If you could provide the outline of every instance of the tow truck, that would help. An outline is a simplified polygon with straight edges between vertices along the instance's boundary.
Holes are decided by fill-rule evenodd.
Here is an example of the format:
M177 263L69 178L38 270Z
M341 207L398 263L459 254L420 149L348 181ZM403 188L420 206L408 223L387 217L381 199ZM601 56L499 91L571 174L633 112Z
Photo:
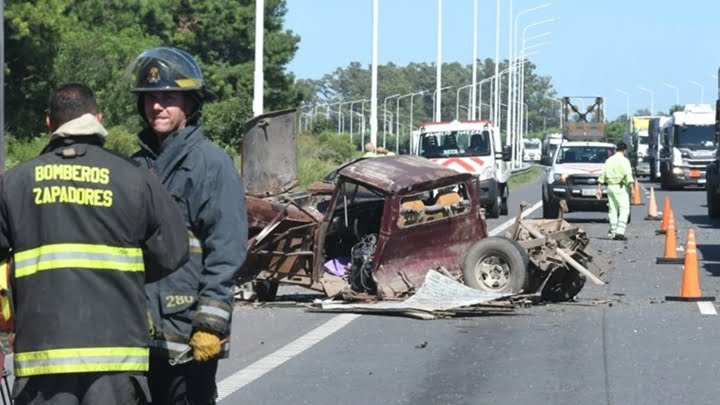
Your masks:
M603 99L599 97L572 97L563 97L564 124L563 129L563 142L553 157L552 164L542 188L543 210L543 218L557 218L562 201L566 204L569 211L607 211L607 196L605 190L601 199L596 198L597 185L605 160L615 152L615 145L606 141L607 135L603 117ZM582 110L572 102L579 103L575 100L591 99L594 103Z
M499 128L491 122L486 120L470 121L460 121L456 120L451 122L427 122L421 124L418 131L413 133L411 145L411 155L424 157L440 165L464 173L469 173L478 179L481 192L481 204L489 218L495 218L508 213L508 204L509 190L507 186L507 182L510 175L510 167L506 164L510 159L510 149L502 147Z

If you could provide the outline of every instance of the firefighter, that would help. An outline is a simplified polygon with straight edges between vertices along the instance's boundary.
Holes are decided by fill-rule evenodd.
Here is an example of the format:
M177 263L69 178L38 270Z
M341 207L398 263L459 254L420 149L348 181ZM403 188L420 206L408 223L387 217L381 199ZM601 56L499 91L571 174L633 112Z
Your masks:
M139 55L129 69L134 79L131 91L137 95L137 109L146 126L138 135L141 149L133 156L158 176L174 197L185 217L186 231L190 236L190 259L178 272L146 287L146 295L155 327L151 344L151 359L148 377L154 404L213 404L216 398L215 377L219 358L228 357L235 279L246 257L248 227L243 184L232 158L204 137L201 122L201 111L203 103L215 97L204 82L201 70L192 56L176 48L161 47L147 50Z
M0 259L12 258L11 286L15 326L14 353L14 395L16 404L141 404L149 400L145 374L149 365L149 337L143 283L165 277L189 258L188 238L178 223L182 218L171 197L157 180L149 177L138 163L102 148L108 131L102 126L93 91L83 84L70 83L53 92L47 124L52 135L41 155L10 170L2 178L0 189Z
M607 186L608 203L609 211L608 211L610 227L608 235L609 239L627 241L625 233L630 211L630 202L631 188L634 182L631 165L629 161L625 156L627 149L627 145L624 141L617 144L616 152L606 160L599 178L596 193L598 199L602 199L602 184Z

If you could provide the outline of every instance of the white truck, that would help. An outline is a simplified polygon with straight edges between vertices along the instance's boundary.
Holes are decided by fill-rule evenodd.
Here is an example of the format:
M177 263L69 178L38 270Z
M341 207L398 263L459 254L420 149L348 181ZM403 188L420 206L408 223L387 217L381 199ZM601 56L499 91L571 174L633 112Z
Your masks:
M538 139L527 139L523 141L523 160L527 162L536 162L540 161L541 157L541 141Z
M634 169L636 176L650 176L651 173L649 161L649 124L653 116L635 116L630 119L628 131L624 134L623 139L628 147L628 151L627 156L630 160Z
M715 110L711 104L687 104L682 111L674 112L661 130L661 135L663 148L660 155L661 187L665 189L680 189L686 186L705 186L707 166L713 162L715 158L717 147L715 136Z
M484 120L472 121L460 121L456 120L449 122L428 122L420 124L418 131L414 131L411 136L411 154L427 158L438 164L458 171L471 173L478 178L481 192L481 204L485 209L488 217L495 218L508 213L508 202L509 190L507 186L507 181L510 175L510 168L508 162L510 158L510 149L502 146L499 128L489 121Z

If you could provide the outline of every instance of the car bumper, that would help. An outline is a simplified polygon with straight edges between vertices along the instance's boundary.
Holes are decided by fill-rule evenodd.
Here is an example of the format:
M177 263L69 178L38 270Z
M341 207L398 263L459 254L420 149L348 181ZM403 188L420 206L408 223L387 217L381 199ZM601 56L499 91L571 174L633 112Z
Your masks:
M573 186L565 184L546 184L546 194L551 200L551 202L558 202L564 199L570 211L589 211L606 212L608 209L608 203L606 190L603 190L603 197L598 200L595 195L596 187L582 186Z
M642 162L637 165L636 170L636 174L638 175L649 176L650 174L650 164L647 162Z
M673 172L669 176L670 183L674 186L705 186L707 181L707 177L706 170L702 169L694 169L683 167L684 168L675 167ZM681 173L674 171L682 169L682 175Z

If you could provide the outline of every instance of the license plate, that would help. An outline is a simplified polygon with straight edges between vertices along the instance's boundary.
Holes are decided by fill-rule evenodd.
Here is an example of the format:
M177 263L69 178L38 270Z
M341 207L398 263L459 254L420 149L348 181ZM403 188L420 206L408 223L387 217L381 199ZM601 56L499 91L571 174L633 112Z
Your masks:
M582 189L581 194L582 192L582 196L595 196L596 192L596 189Z
M706 179L698 179L698 184L706 184Z
M694 170L690 170L689 177L696 178L700 177L700 170L698 170L692 169Z

